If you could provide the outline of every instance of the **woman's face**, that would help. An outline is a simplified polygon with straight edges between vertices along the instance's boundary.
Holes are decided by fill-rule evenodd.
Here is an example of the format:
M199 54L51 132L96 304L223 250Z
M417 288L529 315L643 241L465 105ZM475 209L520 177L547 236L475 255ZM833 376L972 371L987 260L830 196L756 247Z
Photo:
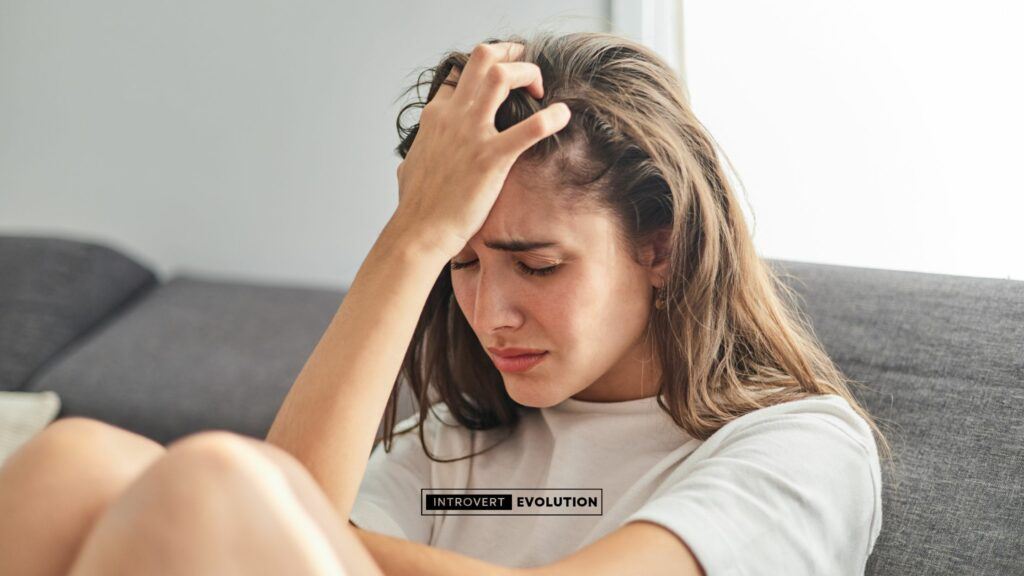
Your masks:
M489 348L529 348L547 351L542 361L523 372L501 371L509 397L524 406L549 407L571 396L579 400L605 402L634 399L655 394L659 371L644 338L652 302L652 289L659 281L655 271L635 262L616 238L613 217L595 210L563 206L553 192L540 188L519 163L515 164L483 227L452 261L453 291L461 310L493 362L497 355ZM502 250L499 244L511 241L551 242L555 245L519 251ZM532 275L526 269L544 269L554 266L549 273ZM641 256L646 263L651 251L643 250Z

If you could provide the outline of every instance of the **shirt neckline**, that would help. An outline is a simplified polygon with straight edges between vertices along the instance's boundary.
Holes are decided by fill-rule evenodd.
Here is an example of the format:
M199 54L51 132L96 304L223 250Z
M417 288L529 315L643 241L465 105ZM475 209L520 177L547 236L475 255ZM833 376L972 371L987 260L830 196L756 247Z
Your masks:
M608 402L600 402L584 401L569 397L558 404L541 409L542 411L554 413L600 413L623 414L646 413L659 409L658 404L658 394L651 396L624 401Z

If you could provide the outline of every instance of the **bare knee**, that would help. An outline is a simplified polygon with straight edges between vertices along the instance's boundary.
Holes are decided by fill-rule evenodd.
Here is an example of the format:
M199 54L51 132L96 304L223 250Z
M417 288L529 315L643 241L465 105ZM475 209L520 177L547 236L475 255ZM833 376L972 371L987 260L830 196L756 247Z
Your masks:
M101 513L144 469L165 451L159 443L93 419L74 417L54 421L8 458L0 470L0 573L37 574L64 573L85 536Z
M142 454L158 455L163 452L163 448L159 443L140 435L95 419L77 416L59 419L51 423L15 452L12 457L23 452L44 454L50 456L60 456L71 458L79 454L106 454L128 450Z
M292 493L282 472L253 446L253 440L231 432L215 430L193 434L169 444L166 456L149 469L102 518L81 557L78 574L102 573L102 567L114 561L146 571L155 559L166 558L170 550L192 550L192 556L177 556L180 571L187 574L191 562L214 572L220 567L226 571L239 562L285 562L282 567L311 562L323 568L337 562L329 545ZM240 542L259 551L246 557L226 553L238 549ZM133 557L126 559L124 550L132 550Z
M257 441L234 432L226 430L213 429L195 432L171 442L168 446L168 451L198 453L206 453L211 452L221 455L228 454L232 456L249 453L248 444Z
M250 465L241 440L231 433L222 431L205 431L190 435L170 443L164 456L146 471L101 517L76 562L71 574L102 574L110 567L116 565L141 573L155 569L159 558L174 549L197 551L203 547L224 547L224 538L240 532L230 525L241 517L231 508L244 498L245 470ZM210 558L206 568L217 568L229 573L228 567L216 564L223 561ZM163 567L169 573L185 572L168 565Z
M123 432L132 434L126 430L96 419L82 416L70 416L55 420L48 425L34 437L33 441L70 437L86 437L94 439L98 439L108 435Z
M130 521L130 531L142 533L148 531L217 530L210 524L222 521L231 522L231 515L203 515L195 512L215 509L224 510L231 506L260 504L260 500L244 501L256 495L288 489L283 473L251 444L256 441L222 429L195 433L170 443L163 456L145 471L138 480L113 506L113 514L119 526L127 526L124 521Z
M56 483L71 480L83 489L94 488L104 491L119 491L147 466L164 453L163 447L155 441L94 419L79 417L69 417L54 421L11 455L0 470L0 485L5 490L15 491L51 487Z
M200 477L212 479L216 481L233 479L267 471L265 456L254 446L255 440L233 432L222 430L207 430L188 435L175 441L168 445L167 452L170 461L165 467L164 475L174 477L178 469L185 467L189 468L193 481Z

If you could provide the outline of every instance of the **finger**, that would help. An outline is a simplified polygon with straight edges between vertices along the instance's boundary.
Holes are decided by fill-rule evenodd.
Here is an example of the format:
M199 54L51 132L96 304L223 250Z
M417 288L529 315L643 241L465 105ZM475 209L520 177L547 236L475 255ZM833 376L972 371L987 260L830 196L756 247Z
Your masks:
M499 155L513 160L532 146L547 137L563 129L568 123L571 117L571 112L566 104L559 102L551 105L533 114L528 118L499 133L495 138L495 146Z
M452 67L449 73L436 92L432 100L449 100L453 95L459 82L460 72L458 68Z
M507 98L511 90L520 87L526 87L533 97L539 99L543 97L543 88L540 68L536 64L523 62L513 62L509 63L496 63L490 68L471 105L468 114L479 120L493 122L497 111L501 105Z
M475 96L480 83L485 76L488 70L495 62L504 61L512 61L520 57L525 49L523 44L509 42L488 44L478 44L473 50L467 63L462 72L461 80L452 97L459 103L468 106Z

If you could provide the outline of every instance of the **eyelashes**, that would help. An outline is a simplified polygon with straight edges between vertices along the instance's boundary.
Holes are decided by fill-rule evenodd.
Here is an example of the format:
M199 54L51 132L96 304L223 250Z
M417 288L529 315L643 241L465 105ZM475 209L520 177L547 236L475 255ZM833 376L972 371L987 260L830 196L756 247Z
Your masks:
M525 265L521 262L517 262L516 267L525 274L535 276L545 276L554 272L560 265L554 265L549 267L537 269L531 268ZM473 260L468 262L462 263L451 261L450 266L451 270L460 270L471 266L477 262L477 260Z

